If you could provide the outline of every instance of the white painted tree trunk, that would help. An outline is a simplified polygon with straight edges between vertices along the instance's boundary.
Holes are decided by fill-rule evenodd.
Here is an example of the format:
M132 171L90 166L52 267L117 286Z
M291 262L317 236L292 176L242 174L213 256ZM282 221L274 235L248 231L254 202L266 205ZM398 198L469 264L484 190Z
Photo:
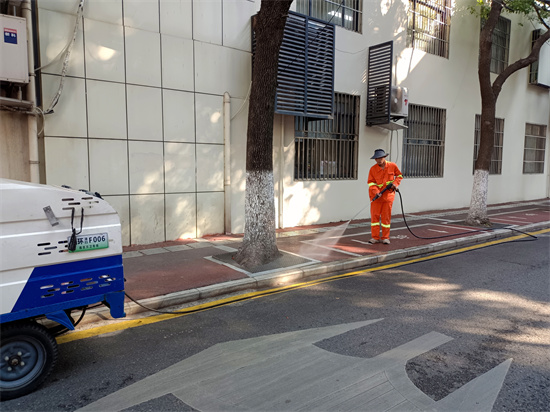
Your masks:
M245 205L245 228L243 244L238 253L237 259L243 258L238 263L247 268L252 268L266 263L272 260L279 255L276 244L275 223L274 188L273 171L247 171Z
M469 212L466 222L472 225L491 225L487 214L487 201L489 177L489 171L476 169L474 175L472 194Z

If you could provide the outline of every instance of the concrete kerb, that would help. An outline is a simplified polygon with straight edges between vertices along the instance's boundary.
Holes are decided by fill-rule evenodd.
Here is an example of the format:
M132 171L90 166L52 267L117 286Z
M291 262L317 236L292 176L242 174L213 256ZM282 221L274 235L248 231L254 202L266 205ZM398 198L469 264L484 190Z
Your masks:
M296 269L290 269L233 281L173 293L140 301L140 303L152 309L161 310L167 307L180 305L209 298L218 297L232 293L247 290L254 291L266 288L279 287L312 277L344 270L351 270L399 260L415 256L420 256L436 252L440 252L473 245L480 243L514 236L523 232L540 230L550 227L550 221L531 224L513 229L499 229L494 231L457 239L453 239L422 246L393 251L381 255L357 257L331 262L323 262ZM109 309L105 307L100 307L87 312L80 324L85 324L110 319ZM125 311L127 315L131 315L149 311L133 302L125 303Z
M246 279L241 279L197 288L199 292L199 300L227 294L248 289L257 289L257 281L253 278L244 278Z

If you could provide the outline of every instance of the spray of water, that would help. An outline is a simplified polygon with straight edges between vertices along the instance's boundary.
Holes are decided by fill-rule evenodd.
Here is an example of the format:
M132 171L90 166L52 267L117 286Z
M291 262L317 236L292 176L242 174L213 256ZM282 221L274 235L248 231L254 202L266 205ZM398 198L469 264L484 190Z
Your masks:
M354 219L370 205L369 203L352 217L351 219L339 225L335 226L316 236L315 239L307 243L302 244L299 254L314 258L319 257L329 257L331 252L327 249L333 248L343 236L349 225Z

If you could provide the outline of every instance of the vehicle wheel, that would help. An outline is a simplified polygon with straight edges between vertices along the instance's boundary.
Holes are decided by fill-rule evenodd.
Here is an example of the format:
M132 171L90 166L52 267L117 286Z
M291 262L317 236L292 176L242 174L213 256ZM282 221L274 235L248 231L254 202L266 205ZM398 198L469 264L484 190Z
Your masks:
M12 399L27 394L33 391L44 382L51 372L57 360L58 353L57 342L45 327L35 323L17 323L2 325L1 332L0 363L0 400Z

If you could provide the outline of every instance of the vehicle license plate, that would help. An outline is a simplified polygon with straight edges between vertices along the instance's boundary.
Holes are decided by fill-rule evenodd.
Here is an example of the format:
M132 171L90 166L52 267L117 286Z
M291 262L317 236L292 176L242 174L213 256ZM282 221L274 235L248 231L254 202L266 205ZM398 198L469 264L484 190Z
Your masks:
M109 247L108 233L98 233L100 234L77 235L76 238L77 241L76 248L73 252L76 252L92 250L107 248Z

